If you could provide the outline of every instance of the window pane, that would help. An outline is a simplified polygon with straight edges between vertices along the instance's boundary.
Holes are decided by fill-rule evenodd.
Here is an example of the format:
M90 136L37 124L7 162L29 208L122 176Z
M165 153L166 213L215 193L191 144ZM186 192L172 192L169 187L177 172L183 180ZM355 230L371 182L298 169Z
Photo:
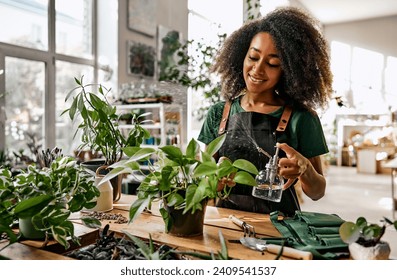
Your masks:
M92 0L70 0L66 1L62 0L56 0L56 52L59 53L87 58L92 58Z
M336 96L342 96L347 97L344 95L348 94L350 87L350 81L351 59L351 47L348 45L334 40L331 44L331 70L334 76L333 79L333 87L336 92Z
M384 64L384 56L380 53L376 52L366 49L355 47L353 48L352 67L352 73L351 77L352 83L356 83L361 86L366 87L373 90L380 90L382 87L382 75Z
M16 0L12 1L8 0L0 0L0 9L1 13L0 20L0 41L12 44L43 50L48 50L48 19L48 0L34 0L26 1Z
M385 69L385 88L386 92L395 95L397 98L397 78L396 80L397 74L397 57L388 56L387 61L387 66Z
M57 61L56 64L56 146L62 149L64 155L72 155L74 150L79 146L81 137L77 136L73 139L74 134L78 125L78 122L72 123L68 114L61 115L63 111L69 107L73 99L69 99L66 103L65 98L70 91L77 86L74 79L75 77L79 79L84 75L84 84L93 82L93 74L94 72L93 67L84 65L75 64L67 62Z
M6 140L6 148L9 152L24 150L24 155L32 156L28 145L34 144L40 150L43 144L44 112L45 63L15 58L6 57L6 65L5 69L6 81L6 94L5 98L6 124L5 128Z

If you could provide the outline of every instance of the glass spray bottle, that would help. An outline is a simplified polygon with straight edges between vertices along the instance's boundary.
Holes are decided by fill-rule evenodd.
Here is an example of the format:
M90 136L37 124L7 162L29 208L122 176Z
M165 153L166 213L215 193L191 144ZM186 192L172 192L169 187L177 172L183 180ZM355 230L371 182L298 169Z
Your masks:
M252 194L255 197L275 202L280 202L281 200L284 182L283 177L278 174L278 158L279 148L276 147L275 153L273 157L270 157L269 162L265 165L265 170L261 170L256 177L257 186L253 187Z

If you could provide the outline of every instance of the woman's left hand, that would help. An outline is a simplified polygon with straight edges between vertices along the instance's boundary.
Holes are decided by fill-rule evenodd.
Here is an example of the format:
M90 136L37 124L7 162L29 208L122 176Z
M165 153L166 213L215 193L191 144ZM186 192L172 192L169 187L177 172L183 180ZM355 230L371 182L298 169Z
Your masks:
M289 180L284 184L283 188L284 190L288 188L292 185L295 180L305 173L310 163L309 160L287 144L285 143L277 143L276 146L285 152L287 157L285 158L280 158L278 163L279 169L279 174L285 178Z

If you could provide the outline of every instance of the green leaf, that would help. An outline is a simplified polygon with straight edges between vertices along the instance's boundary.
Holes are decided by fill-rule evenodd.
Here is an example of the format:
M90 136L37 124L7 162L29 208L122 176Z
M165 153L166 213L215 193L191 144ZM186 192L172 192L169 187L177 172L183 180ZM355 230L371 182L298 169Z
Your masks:
M151 196L150 196L146 198L139 198L133 202L133 203L130 208L129 212L129 216L130 222L133 222L143 211L149 204L151 201Z
M240 172L237 172L234 178L234 180L236 183L250 186L256 186L257 184L256 180L255 179L252 175L247 172L243 171L238 171Z
M102 100L94 94L89 94L90 99L92 104L93 104L93 106L98 112L102 110L104 110L102 109L108 105Z
M220 259L224 260L228 260L229 258L228 253L228 249L226 243L226 242L221 231L220 229L218 234L220 239L221 251L219 253L219 255Z
M144 241L137 237L124 230L123 229L123 233L129 237L127 238L130 238L139 249L139 250L147 260L150 260L151 258L151 252L149 247Z
M18 203L14 210L14 214L21 218L30 217L31 217L41 211L53 198L53 196L49 195L42 195L30 198L29 198Z
M358 240L358 239L360 235L360 229L355 223L346 221L347 222L342 223L342 224L339 229L339 233L341 238L345 243L349 244L353 243Z
M48 218L48 222L53 225L57 225L61 224L70 216L71 212L66 209L57 209L56 213L55 213Z
M191 140L188 145L186 149L186 156L193 159L195 158L200 149L200 147L198 143L195 139L191 139Z
M123 151L126 155L126 156L130 157L134 155L137 151L141 149L140 147L134 146L128 146L130 147L126 147L122 149Z
M226 138L226 134L224 134L218 137L208 144L207 149L206 147L206 152L212 156L218 151L223 144Z
M177 147L172 145L168 145L168 146L161 147L158 149L160 149L166 154L169 159L176 162L180 162L180 159L181 161L183 155L180 149L180 148Z
M127 162L136 161L137 161L148 158L149 157L156 151L154 148L146 147L148 148L142 148L133 155L127 160Z
M193 213L198 210L202 210L202 202L203 204L205 198L204 193L205 195L205 189L204 185L198 186L194 184L190 184L192 185L189 185L186 191L186 205L184 210L183 213L184 214L188 213L190 210L192 214Z
M363 217L359 217L356 221L356 225L361 229L363 229L368 224L366 219Z
M246 171L255 175L257 175L259 172L255 165L248 161L244 159L239 159L233 162L233 166L245 171Z
M74 98L71 106L69 112L69 116L71 120L74 120L75 115L77 107L77 98Z
M177 193L171 193L167 198L167 206L172 207L177 206L184 202L184 198L179 194Z
M203 163L206 162L214 162L215 164L215 161L214 157L210 154L206 152L202 152L201 155L201 160Z
M112 168L101 180L99 183L100 184L101 184L114 178L124 173L131 173L134 171L127 166L126 165L124 162L125 166L113 167ZM134 169L137 170L139 170L139 166L138 165L138 169Z
M165 231L168 233L170 230L172 226L172 220L167 210L163 208L160 208L159 210L163 220L165 224Z
M206 176L214 174L216 174L218 166L217 165L215 162L204 162L196 167L195 171L194 169L193 177L199 177Z
M83 216L81 219L84 225L91 228L101 228L102 225L100 221L96 218L88 216Z

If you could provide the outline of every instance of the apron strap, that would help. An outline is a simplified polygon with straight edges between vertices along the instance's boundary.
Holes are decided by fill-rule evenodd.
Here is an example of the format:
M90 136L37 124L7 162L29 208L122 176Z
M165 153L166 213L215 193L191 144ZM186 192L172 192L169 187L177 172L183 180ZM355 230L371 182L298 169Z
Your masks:
M283 113L278 124L276 131L279 132L284 132L288 124L292 111L292 107L287 105L286 105L283 111Z
M230 101L226 101L223 112L221 121L218 132L218 135L221 135L225 133L225 131L229 115L231 104L231 102Z
M284 109L276 130L278 132L284 132L288 124L290 117L292 113L292 107L287 105L286 105ZM222 135L225 131L228 119L231 106L231 102L230 101L226 101L223 112L218 132L218 135Z

